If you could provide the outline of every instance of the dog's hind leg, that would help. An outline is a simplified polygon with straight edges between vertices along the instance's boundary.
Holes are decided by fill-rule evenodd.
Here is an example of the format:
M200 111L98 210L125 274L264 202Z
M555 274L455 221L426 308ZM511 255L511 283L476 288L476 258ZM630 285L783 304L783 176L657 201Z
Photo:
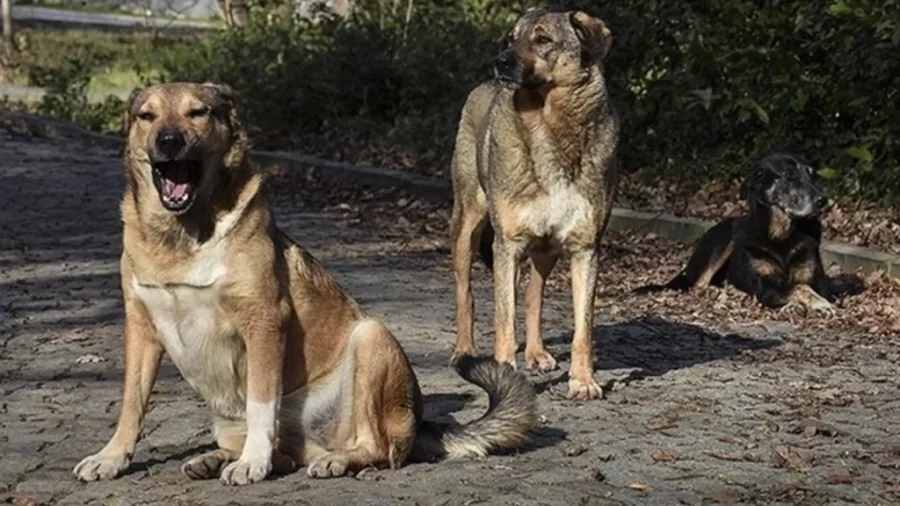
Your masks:
M480 234L488 219L483 194L465 204L455 200L451 223L452 257L456 288L456 312L457 334L453 355L451 362L461 355L471 355L475 353L474 336L474 302L471 289L471 271L474 254L473 244L480 241Z
M369 467L399 467L407 459L415 437L416 417L414 405L418 390L413 376L400 346L386 328L374 319L359 322L351 337L341 375L341 395L337 426L330 450L313 457L308 447L304 452L312 459L308 462L307 475L317 478L328 478Z
M720 281L723 277L723 271L734 252L735 246L733 231L735 219L730 217L720 222L708 230L697 242L695 250L683 272L683 279L678 282L678 278L672 280L667 286L672 289L683 290L702 291L709 287L714 281Z
M574 254L571 261L571 269L573 304L575 320L574 333L571 348L571 358L569 388L567 396L572 399L587 400L601 397L602 390L593 377L594 359L592 331L593 331L594 299L599 267L599 255L594 247Z
M533 253L530 256L531 272L525 295L525 315L526 337L525 360L526 368L542 372L551 371L557 367L556 359L544 348L541 324L542 305L544 293L544 286L558 260L558 255Z
M713 251L704 268L695 279L690 289L694 291L700 291L704 290L717 281L723 279L723 271L731 257L735 249L735 242L732 239L725 244L717 244L718 247ZM688 272L692 272L689 267Z

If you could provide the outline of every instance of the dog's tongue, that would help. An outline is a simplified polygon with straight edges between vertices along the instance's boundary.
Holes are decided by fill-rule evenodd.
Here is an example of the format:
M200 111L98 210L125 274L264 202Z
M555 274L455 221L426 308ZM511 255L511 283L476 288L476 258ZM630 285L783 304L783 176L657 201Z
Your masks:
M163 180L163 189L165 194L172 198L179 198L188 193L190 185L189 182L189 170L186 166L177 165L167 170Z

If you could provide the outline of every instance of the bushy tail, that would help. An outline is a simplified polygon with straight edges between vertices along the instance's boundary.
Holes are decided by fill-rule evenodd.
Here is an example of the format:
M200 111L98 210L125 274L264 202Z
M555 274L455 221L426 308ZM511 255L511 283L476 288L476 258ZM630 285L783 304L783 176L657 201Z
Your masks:
M686 274L685 272L681 272L666 284L658 285L659 284L645 285L637 288L632 291L632 293L641 294L651 293L666 290L686 291L690 289L692 284L693 284Z
M431 421L423 421L419 426L410 460L416 461L483 456L498 450L511 449L520 445L537 423L536 401L533 386L509 365L496 363L491 357L477 358L463 356L457 361L456 370L465 380L478 386L487 392L489 399L488 411L480 418L464 425L442 424Z

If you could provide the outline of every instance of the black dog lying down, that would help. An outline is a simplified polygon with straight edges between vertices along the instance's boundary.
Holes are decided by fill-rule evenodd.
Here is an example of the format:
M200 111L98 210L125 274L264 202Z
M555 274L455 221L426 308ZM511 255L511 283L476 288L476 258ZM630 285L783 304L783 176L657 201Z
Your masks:
M664 285L651 285L638 288L635 292L644 293L668 289L684 291L701 290L710 285L720 286L725 281L752 295L765 307L778 308L799 303L809 311L834 314L833 297L819 252L822 230L819 218L829 201L813 181L813 168L791 155L771 154L758 161L741 187L741 198L748 201L750 209L746 216L722 220L703 235L687 265L677 276Z

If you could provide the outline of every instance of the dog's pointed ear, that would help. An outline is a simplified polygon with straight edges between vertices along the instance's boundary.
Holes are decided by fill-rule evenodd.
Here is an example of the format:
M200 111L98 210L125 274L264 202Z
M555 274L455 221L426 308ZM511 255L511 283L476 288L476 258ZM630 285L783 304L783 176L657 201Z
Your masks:
M210 91L216 98L219 107L224 116L227 120L232 136L232 142L231 147L225 158L227 166L231 167L240 164L242 160L245 160L249 146L248 135L241 122L236 102L236 93L232 87L226 84L208 82L201 85Z
M222 104L232 108L235 106L236 94L232 87L226 84L222 84L209 82L205 82L203 87L211 91L216 98L222 102Z
M612 43L612 35L611 31L604 22L581 11L575 11L570 14L570 20L577 36L592 58L596 61L602 61L607 55Z
M131 92L126 101L126 104L124 112L123 129L123 134L127 137L134 119L136 112L135 108L137 104L137 99L143 90L135 87Z
M765 159L754 164L750 170L740 188L740 198L744 200L749 200L753 193L757 195L753 198L760 198L758 193L767 182L767 180L773 172Z
M202 84L202 86L211 92L218 102L218 106L229 122L233 133L242 132L243 128L237 110L237 95L234 89L230 85L208 82Z

